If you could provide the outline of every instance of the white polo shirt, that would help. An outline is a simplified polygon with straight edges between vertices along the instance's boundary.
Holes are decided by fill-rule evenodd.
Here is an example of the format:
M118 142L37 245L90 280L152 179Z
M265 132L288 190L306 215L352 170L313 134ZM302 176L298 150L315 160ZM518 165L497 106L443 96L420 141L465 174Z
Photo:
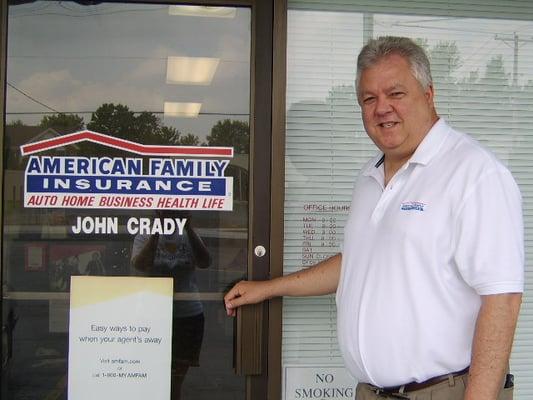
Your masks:
M341 276L337 292L338 331L340 347L348 370L360 381L383 387L399 385L463 369L470 364L472 339L481 295L523 291L524 279L523 231L520 192L509 171L491 154L470 137L454 130L441 118L428 133L411 158L384 187L384 171L380 156L370 161L362 171L355 185L350 215L345 228Z

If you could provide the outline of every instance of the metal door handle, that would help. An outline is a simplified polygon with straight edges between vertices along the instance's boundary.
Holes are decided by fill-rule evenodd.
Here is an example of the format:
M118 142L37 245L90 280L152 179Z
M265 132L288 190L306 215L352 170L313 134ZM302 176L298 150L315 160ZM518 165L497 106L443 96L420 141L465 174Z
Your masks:
M264 246L260 245L259 245L255 247L254 252L255 256L260 258L264 256L266 253L266 249Z

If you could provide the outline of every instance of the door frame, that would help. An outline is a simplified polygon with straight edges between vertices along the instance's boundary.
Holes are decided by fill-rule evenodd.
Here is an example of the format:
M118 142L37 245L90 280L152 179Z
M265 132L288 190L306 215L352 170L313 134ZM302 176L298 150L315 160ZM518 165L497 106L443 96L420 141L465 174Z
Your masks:
M273 18L272 81L272 100L271 173L271 186L270 251L270 277L275 278L283 275L284 241L285 163L286 98L286 78L287 70L286 66L287 40L287 0L273 0L274 4ZM269 301L268 308L269 321L268 330L268 400L280 400L282 396L282 316L283 298L276 298Z
M212 0L180 1L168 0L164 3L216 6L250 7L251 11L250 128L249 214L248 263L247 279L256 280L268 279L282 274L284 177L285 83L286 0ZM246 400L276 400L281 398L281 299L275 299L261 305L261 325L259 343L260 374L246 375ZM0 0L0 28L1 34L0 55L0 83L2 87L2 95L0 99L0 144L2 148L0 182L3 188L3 162L6 85L8 0ZM3 229L0 230L0 274L3 274ZM254 256L254 247L261 244L268 250L264 257ZM123 0L132 3L162 3L157 0ZM238 327L245 336L248 328L246 321ZM0 207L0 217L3 223L2 207ZM3 205L3 189L0 198Z

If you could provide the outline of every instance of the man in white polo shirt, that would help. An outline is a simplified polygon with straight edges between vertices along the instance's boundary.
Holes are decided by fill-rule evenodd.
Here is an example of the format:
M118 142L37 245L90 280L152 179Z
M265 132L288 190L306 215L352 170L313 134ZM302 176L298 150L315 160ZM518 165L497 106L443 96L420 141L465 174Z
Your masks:
M311 268L273 280L260 282L241 281L225 297L228 314L234 315L236 307L283 295L295 296L318 295L336 292L339 343L347 368L359 381L356 399L361 400L390 397L445 399L488 400L512 398L512 375L506 373L523 289L523 231L520 193L510 173L494 156L465 134L456 131L437 115L434 105L434 93L428 59L422 49L408 38L384 37L369 42L359 54L356 87L365 129L381 152L362 169L355 185L350 214L345 230L343 251Z

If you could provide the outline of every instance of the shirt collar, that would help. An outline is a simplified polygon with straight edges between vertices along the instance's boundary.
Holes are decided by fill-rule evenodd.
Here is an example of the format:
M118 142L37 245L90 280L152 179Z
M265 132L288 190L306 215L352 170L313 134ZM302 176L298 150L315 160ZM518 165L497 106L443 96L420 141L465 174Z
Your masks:
M423 165L427 165L439 152L440 148L448 135L450 127L443 118L439 118L426 135L413 154L408 163L414 163Z
M439 118L435 124L431 128L417 148L412 156L407 163L427 165L439 151L440 148L447 136L450 129L450 127L443 118ZM384 154L380 153L371 160L363 172L363 176L372 176L379 177L383 175Z
M384 161L384 157L385 157L383 153L379 153L379 154L372 158L367 164L362 171L362 176L372 176L379 182L383 181L384 175L384 166L383 168Z

